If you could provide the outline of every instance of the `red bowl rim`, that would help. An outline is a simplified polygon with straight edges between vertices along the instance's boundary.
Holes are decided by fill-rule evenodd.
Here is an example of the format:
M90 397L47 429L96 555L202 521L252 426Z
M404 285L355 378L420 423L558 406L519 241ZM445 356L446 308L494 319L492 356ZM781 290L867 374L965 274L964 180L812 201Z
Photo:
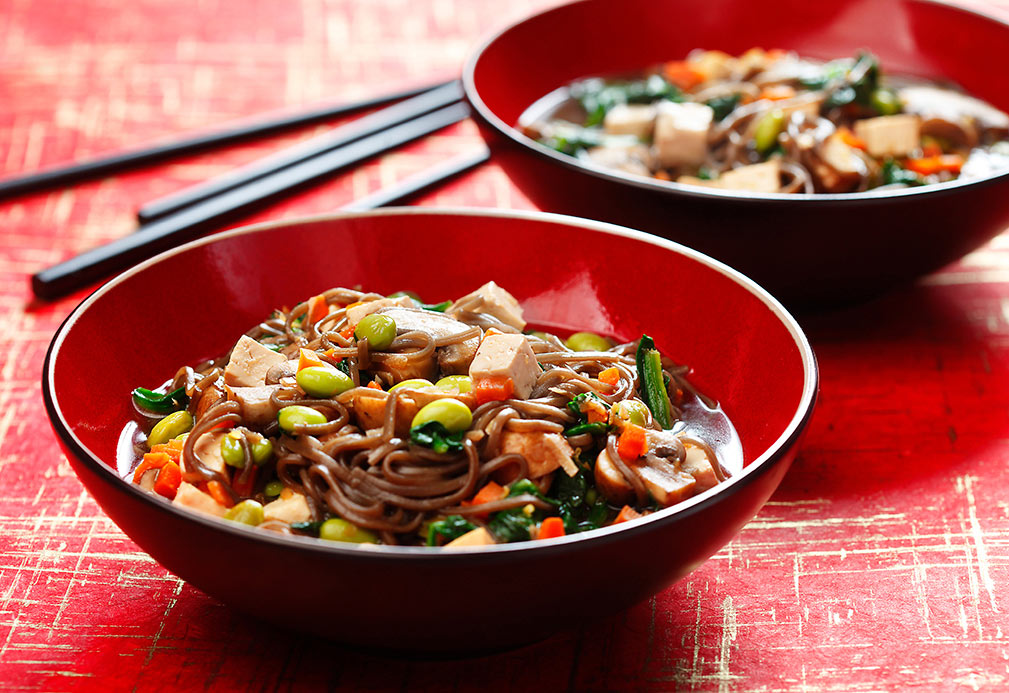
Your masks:
M489 555L525 551L571 550L586 541L605 543L628 533L641 532L654 523L668 521L673 517L684 517L721 502L772 469L799 440L812 414L818 390L818 371L814 353L799 324L773 296L743 274L701 253L671 241L616 225L552 213L458 207L452 208L390 207L374 211L335 213L259 223L217 233L164 252L124 272L97 289L80 303L63 322L52 339L43 365L42 384L44 403L53 428L64 445L103 482L133 496L154 509L242 539L263 541L284 548L389 560L438 556L438 560L446 562L477 554ZM89 307L126 279L165 259L193 248L235 237L288 226L351 218L396 216L409 217L418 215L437 216L503 217L580 227L593 232L626 237L645 242L687 257L724 275L760 300L783 324L795 340L804 370L802 394L797 408L787 427L771 445L738 474L697 496L632 522L554 539L469 548L451 551L433 551L427 547L376 545L349 545L338 542L324 542L310 537L288 536L264 532L232 522L178 508L168 501L145 491L121 478L113 467L105 463L82 443L63 416L53 384L55 362L66 335Z
M480 117L500 134L538 158L593 177L677 197L729 200L744 202L770 203L793 202L806 205L857 201L869 204L881 204L893 198L928 196L941 196L954 193L961 188L975 186L982 187L1009 179L1009 170L980 178L960 179L939 184L898 189L844 193L770 193L724 190L647 178L604 168L560 153L528 137L498 117L484 102L476 85L475 70L481 58L490 46L512 30L525 23L556 12L562 12L575 5L592 2L597 0L574 0L527 16L491 33L470 55L463 68L462 81L467 100ZM1001 26L1009 34L1009 22L991 13L950 4L939 0L902 0L902 4L917 4L941 6L953 12L974 16Z

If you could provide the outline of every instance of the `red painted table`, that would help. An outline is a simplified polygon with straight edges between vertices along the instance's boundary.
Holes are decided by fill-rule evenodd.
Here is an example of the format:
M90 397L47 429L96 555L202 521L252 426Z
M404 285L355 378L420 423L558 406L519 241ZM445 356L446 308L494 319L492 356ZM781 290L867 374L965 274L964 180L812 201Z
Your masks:
M50 336L84 293L48 305L31 301L28 274L90 246L129 233L137 205L317 132L310 129L54 192L0 202L0 681L5 690L315 689L754 690L1004 689L1009 686L1009 254L1009 234L916 285L867 305L803 320L820 359L823 393L802 453L774 498L731 544L686 579L625 613L518 651L468 661L407 661L364 654L262 625L212 600L159 567L118 530L87 495L58 451L43 410L38 380ZM483 4L464 0L247 2L36 3L0 0L0 171L6 175L109 151L271 110L361 96L455 72L483 32L545 3L535 0ZM480 146L473 124L463 123L250 217L250 221L324 212L447 157ZM490 165L420 200L423 204L530 208L499 170ZM988 9L1009 15L1009 2L1002 0Z

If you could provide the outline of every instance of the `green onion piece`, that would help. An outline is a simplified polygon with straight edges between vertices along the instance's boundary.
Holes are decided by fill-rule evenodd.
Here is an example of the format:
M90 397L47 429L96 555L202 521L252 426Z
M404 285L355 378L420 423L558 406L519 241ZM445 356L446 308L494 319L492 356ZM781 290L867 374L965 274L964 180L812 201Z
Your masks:
M636 362L642 399L649 408L656 422L664 429L672 429L671 405L665 385L661 362L661 355L655 347L654 342L649 336L643 335L639 343L636 355Z
M189 404L189 398L185 392L185 388L181 387L168 393L159 393L146 388L138 387L133 391L132 396L135 403L143 409L157 413L169 413L183 409Z

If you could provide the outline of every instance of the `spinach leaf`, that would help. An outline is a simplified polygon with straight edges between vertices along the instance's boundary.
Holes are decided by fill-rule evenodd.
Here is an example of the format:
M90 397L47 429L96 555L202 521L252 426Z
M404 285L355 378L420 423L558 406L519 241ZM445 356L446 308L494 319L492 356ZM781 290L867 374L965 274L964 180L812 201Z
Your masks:
M421 308L432 311L444 313L448 307L452 306L452 301L448 300L435 304L430 304L422 303Z
M618 105L640 103L647 104L662 99L679 102L684 100L681 90L657 74L642 80L609 82L599 79L584 80L573 85L570 90L571 96L580 102L587 115L586 127L600 124L609 110Z
M601 435L606 433L608 429L608 424L601 422L596 422L594 423L587 423L577 424L565 430L564 433L567 436L573 436L585 433L590 433L594 435Z
M457 515L453 515L431 524L428 529L427 546L434 546L438 545L438 537L442 538L445 544L476 528L476 526L461 516Z
M714 110L714 120L721 121L735 109L741 99L741 93L739 93L717 97L708 100L704 103Z
M925 183L919 174L904 168L892 159L887 159L882 166L882 175L883 185L897 184L901 184L909 186L919 186Z
M318 537L320 528L323 523L322 521L307 521L305 522L297 522L289 524L291 529L311 536Z
M530 540L530 528L537 522L532 515L526 515L522 508L517 508L512 510L497 512L488 524L488 529L499 541L507 543Z
M436 452L443 453L450 451L459 452L463 450L462 440L464 431L450 434L442 423L435 421L429 421L423 424L411 428L410 433L411 442L415 444L430 448Z

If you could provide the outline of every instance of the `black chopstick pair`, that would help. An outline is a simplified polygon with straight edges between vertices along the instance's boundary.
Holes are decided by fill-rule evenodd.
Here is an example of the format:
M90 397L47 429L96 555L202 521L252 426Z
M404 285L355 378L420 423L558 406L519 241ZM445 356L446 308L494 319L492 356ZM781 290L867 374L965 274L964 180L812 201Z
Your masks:
M284 195L372 157L465 119L470 114L457 81L430 90L218 178L146 205L140 215L149 221L141 225L136 232L36 273L32 278L33 293L40 298L55 298L160 252L275 200ZM361 210L399 202L486 161L489 154L484 150L451 160L448 164L415 176L390 189L381 191L350 204L344 209Z

